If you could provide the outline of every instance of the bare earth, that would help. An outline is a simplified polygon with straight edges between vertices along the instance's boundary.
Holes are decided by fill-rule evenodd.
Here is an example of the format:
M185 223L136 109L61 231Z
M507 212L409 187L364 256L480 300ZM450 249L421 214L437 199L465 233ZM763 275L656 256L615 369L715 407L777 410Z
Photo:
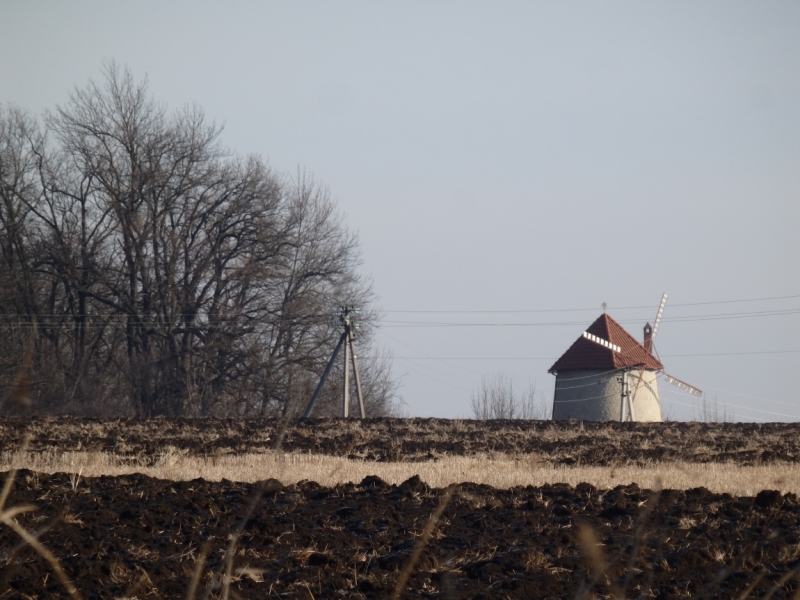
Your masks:
M34 451L52 450L103 451L155 460L161 452L171 449L197 456L258 453L276 450L391 462L424 461L451 456L527 456L554 465L611 466L631 464L646 465L667 462L726 463L749 465L783 462L794 463L800 459L800 424L758 423L712 424L678 422L656 423L613 423L530 421L485 421L426 419L303 419L284 423L270 419L240 420L231 419L119 420L72 419L1 419L0 424L0 452L18 450L27 434L32 436L28 449Z
M68 420L0 421L0 470L13 470L0 478L11 484L0 515L0 598L68 598L55 567L18 533L21 527L48 549L82 598L502 598L795 598L800 588L800 479L796 425L607 424L445 421L439 420L298 421L287 425L272 421L106 421Z

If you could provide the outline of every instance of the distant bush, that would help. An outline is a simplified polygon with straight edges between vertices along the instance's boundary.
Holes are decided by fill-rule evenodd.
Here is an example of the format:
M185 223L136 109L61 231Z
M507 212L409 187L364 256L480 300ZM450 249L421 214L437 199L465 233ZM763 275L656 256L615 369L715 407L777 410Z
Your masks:
M537 390L535 383L530 383L524 392L519 393L514 390L513 383L503 372L482 377L481 386L471 394L471 406L473 418L482 420L495 419L518 419L549 420L552 415L552 406L546 400L541 391Z

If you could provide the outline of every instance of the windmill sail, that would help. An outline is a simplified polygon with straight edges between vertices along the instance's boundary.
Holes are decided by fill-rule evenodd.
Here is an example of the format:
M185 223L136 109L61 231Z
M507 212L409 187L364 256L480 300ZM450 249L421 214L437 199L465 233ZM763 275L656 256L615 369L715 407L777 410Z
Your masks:
M652 330L651 338L655 338L662 318L665 306L667 299L667 293L663 293L654 323Z
M621 347L610 342L604 339L584 331L583 333L583 337L590 340L615 352L620 353L621 351Z
M702 391L681 380L670 375L664 372L663 374L666 381L684 391L697 397L701 397L703 393Z

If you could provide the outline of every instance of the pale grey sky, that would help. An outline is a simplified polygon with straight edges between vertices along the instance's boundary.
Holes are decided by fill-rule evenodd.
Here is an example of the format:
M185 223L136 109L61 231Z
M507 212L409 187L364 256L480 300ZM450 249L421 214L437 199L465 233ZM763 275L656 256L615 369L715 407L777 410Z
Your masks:
M671 296L656 344L668 371L724 401L740 420L800 420L800 399L795 388L800 365L800 6L797 2L174 2L8 2L0 3L0 99L37 113L65 102L72 87L99 78L104 59L129 66L137 78L148 77L155 98L173 108L194 101L225 128L222 142L239 153L261 153L279 171L307 170L330 187L351 227L360 233L366 273L371 275L386 316L378 340L397 357L395 367L409 415L468 416L470 394L485 373L503 371L521 388L533 379L551 400L553 379L545 370L609 304L609 313L638 338L665 290ZM662 382L665 412L674 418L690 418L692 400ZM575 308L576 312L480 313L415 313L394 311L528 311ZM494 326L408 326L412 323L527 324ZM782 300L692 305L696 303L788 296ZM743 313L705 321L670 318ZM753 312L790 311L761 317Z

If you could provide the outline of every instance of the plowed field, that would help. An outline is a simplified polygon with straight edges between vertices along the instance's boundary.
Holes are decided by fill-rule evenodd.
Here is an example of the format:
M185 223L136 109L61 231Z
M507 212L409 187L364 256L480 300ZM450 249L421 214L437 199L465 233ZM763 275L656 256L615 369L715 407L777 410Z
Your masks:
M264 598L271 594L286 598L383 598L392 596L398 578L406 568L445 492L430 489L415 478L395 487L370 478L360 484L325 488L309 483L284 487L273 481L257 484L159 481L141 476L80 480L75 487L69 475L37 475L21 471L7 505L36 505L38 510L18 517L58 557L65 571L85 597L185 598L199 560L205 557L198 586L198 597L220 594L229 556L233 597ZM799 566L800 505L795 496L764 492L754 499L712 494L702 489L654 494L634 486L602 491L584 484L574 488L564 485L502 490L466 484L457 487L410 572L405 597L486 598L570 598L595 579L594 591L604 595L625 590L629 597L736 597L752 584L754 598L775 589L777 598L791 597L798 585L792 578L780 583ZM0 530L3 564L0 582L6 597L51 598L65 595L50 566L8 528ZM232 544L232 534L241 528L241 536Z
M303 419L284 423L269 419L241 420L228 419L122 420L66 419L1 419L0 424L0 450L8 451L19 447L26 434L32 435L29 450L100 450L145 457L155 457L167 446L196 455L239 454L270 451L279 447L283 452L305 452L378 461L425 461L446 456L473 456L494 453L509 455L534 455L543 462L564 465L589 465L650 464L654 462L724 462L748 465L778 462L796 462L800 457L800 424L763 424L744 423L710 424L680 422L656 423L619 423L528 421L456 421L440 419Z
M0 598L52 598L69 597L53 566L7 524L13 519L50 551L83 598L299 598L391 598L397 589L403 598L562 598L585 597L670 598L796 598L800 571L800 503L795 495L765 490L751 498L712 493L705 489L651 491L632 484L602 490L587 484L561 484L498 489L466 482L444 489L431 489L416 476L396 486L371 476L358 483L325 487L309 481L285 486L272 478L254 483L160 480L137 474L88 478L66 473L48 474L22 470L14 477L0 528ZM199 455L303 450L340 456L417 461L453 454L539 454L539 460L559 465L585 459L587 464L655 464L653 452L666 464L671 460L749 464L794 463L799 430L795 425L705 425L674 423L655 425L454 422L403 420L297 422L286 428L275 422L197 421L1 421L2 451L11 452L29 431L29 451L98 450L149 456L169 446ZM27 510L9 515L14 507Z

